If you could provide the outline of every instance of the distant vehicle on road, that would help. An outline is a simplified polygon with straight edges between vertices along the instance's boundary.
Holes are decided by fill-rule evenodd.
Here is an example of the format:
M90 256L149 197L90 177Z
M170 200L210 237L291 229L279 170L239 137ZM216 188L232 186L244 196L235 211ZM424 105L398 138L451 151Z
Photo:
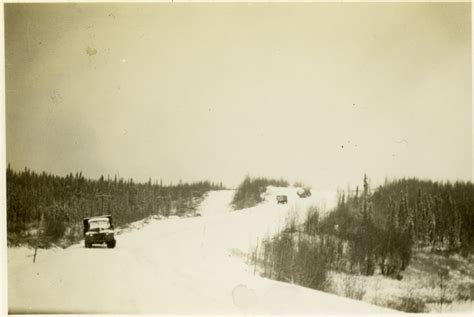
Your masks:
M108 248L113 248L116 246L116 242L114 234L114 228L111 215L105 215L101 216L97 216L85 218L83 220L84 229L83 227L85 246L86 248L90 248L94 244L106 244Z
M297 191L298 196L301 198L305 198L311 196L311 192L309 188L299 188Z
M277 195L276 197L278 205L279 204L286 204L288 202L288 198L287 195Z

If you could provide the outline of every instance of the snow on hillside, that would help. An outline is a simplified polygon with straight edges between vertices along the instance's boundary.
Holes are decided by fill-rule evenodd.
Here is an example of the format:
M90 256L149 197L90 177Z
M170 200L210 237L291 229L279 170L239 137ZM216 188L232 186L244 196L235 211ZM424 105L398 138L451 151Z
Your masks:
M195 218L151 220L142 229L125 232L117 236L117 247L113 249L100 248L85 249L82 244L72 246L64 250L39 250L36 264L32 263L33 250L24 248L8 248L8 285L9 311L13 313L145 313L168 314L247 313L268 314L369 313L394 313L391 310L309 289L262 278L253 274L253 268L245 263L245 254L264 235L275 231L282 225L289 209L303 215L305 208L311 204L333 204L336 198L324 192L316 192L310 197L300 200L294 188L271 188L267 191L265 202L255 207L233 212L229 205L234 191L211 191L202 203L199 213L203 216ZM276 194L287 194L289 199L288 205L276 205Z

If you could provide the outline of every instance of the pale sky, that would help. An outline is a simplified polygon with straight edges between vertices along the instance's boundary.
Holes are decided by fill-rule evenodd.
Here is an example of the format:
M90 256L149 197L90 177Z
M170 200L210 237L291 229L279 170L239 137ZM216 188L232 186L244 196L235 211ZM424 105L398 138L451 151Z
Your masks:
M6 129L7 161L16 169L30 168L62 175L78 171L91 178L116 174L139 181L162 178L164 182L211 180L235 187L245 175L279 177L327 189L360 183L365 172L376 185L386 178L416 177L440 180L470 180L472 175L471 50L471 8L469 3L449 4L337 4L88 4L56 5L7 4L5 9L6 101Z

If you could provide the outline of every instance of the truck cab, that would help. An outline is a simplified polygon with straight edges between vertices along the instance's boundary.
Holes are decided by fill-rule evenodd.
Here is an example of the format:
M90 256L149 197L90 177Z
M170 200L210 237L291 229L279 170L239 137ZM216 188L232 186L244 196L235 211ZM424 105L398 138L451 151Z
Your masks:
M85 218L83 220L84 229L83 227L84 239L85 247L88 248L92 247L93 244L106 244L108 248L115 248L116 242L114 232L114 228L111 215L105 215L101 216L97 216Z

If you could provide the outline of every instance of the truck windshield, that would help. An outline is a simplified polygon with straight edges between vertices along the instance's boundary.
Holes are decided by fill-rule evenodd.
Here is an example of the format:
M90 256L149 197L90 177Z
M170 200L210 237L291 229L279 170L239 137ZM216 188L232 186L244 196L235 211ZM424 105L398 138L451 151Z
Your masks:
M108 229L110 228L110 224L108 220L96 220L94 221L89 221L89 228L90 230L99 229Z

